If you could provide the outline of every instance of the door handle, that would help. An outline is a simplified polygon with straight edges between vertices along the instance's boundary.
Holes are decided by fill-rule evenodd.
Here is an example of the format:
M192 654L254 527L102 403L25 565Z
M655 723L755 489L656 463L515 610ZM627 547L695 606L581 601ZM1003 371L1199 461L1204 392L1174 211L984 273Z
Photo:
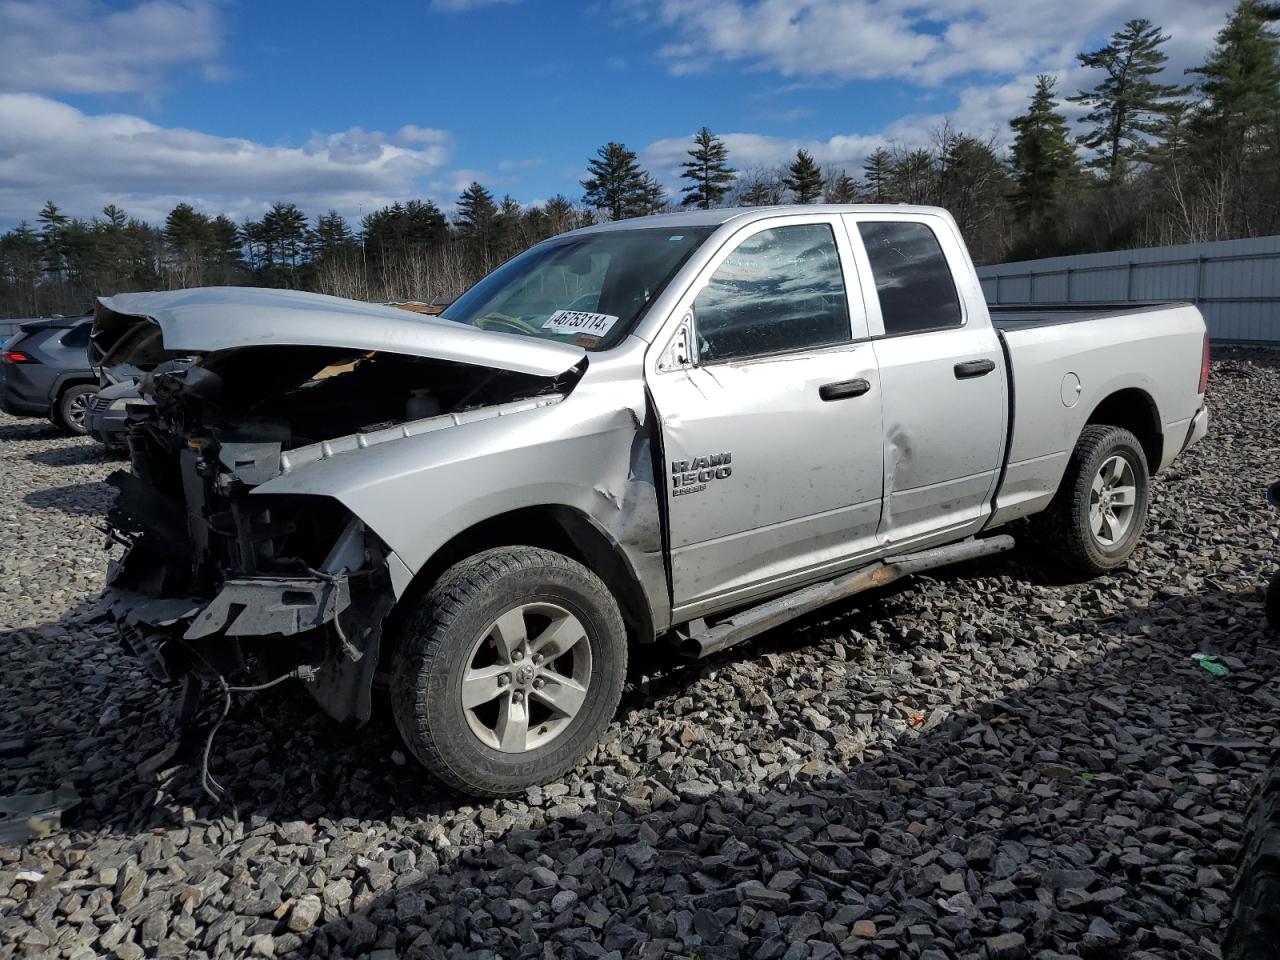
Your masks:
M820 386L819 395L822 401L832 401L846 398L857 397L867 393L870 389L870 383L865 379L860 378L830 383Z
M995 370L995 361L988 359L979 359L955 364L954 371L956 379L968 379L983 376Z

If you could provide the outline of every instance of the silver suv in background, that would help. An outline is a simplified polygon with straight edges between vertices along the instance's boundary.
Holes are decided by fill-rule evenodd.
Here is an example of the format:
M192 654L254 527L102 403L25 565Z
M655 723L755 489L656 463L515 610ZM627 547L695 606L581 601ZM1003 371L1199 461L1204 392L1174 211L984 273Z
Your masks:
M816 608L922 570L1011 548L1006 523L1033 517L1044 555L1088 576L1126 563L1146 525L1150 478L1207 432L1208 341L1202 316L1190 305L991 312L953 218L934 208L836 205L701 211L609 223L555 237L510 260L435 317L318 295L224 287L101 299L93 339L105 367L130 364L145 371L139 388L154 404L128 427L133 470L111 478L121 492L108 524L128 552L111 570L106 600L127 647L162 676L261 682L296 676L334 718L366 721L375 677L388 677L394 718L411 753L440 779L470 793L511 794L560 775L593 747L618 706L628 656L663 636L703 657Z

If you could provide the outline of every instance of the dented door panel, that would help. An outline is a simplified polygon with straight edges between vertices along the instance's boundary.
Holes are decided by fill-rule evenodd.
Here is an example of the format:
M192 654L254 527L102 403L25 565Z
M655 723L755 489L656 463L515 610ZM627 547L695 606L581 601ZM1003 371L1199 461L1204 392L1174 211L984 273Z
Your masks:
M875 345L884 396L884 509L880 525L880 540L888 547L897 547L945 530L959 536L980 528L988 512L999 473L1007 428L1005 363L998 339L990 327L974 327L876 340ZM986 360L994 366L989 374L969 379L956 378L955 364Z

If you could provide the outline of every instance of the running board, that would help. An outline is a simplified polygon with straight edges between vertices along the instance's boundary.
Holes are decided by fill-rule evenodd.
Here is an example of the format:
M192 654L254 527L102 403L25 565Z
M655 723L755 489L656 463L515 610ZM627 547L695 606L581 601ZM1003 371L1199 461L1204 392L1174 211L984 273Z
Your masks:
M832 603L871 589L887 585L905 576L960 562L998 554L1012 549L1016 543L1010 535L1001 535L979 540L968 540L915 553L886 558L832 580L812 585L739 612L709 628L680 640L680 653L693 658L702 659L751 638L767 630Z

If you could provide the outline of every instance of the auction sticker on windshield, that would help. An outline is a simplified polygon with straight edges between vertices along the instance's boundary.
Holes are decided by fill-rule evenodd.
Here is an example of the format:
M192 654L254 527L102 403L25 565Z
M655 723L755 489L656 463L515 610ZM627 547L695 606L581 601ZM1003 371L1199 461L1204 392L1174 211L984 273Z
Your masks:
M557 310L542 325L543 329L567 333L583 333L601 337L606 335L619 318L613 315L580 311L564 310Z

